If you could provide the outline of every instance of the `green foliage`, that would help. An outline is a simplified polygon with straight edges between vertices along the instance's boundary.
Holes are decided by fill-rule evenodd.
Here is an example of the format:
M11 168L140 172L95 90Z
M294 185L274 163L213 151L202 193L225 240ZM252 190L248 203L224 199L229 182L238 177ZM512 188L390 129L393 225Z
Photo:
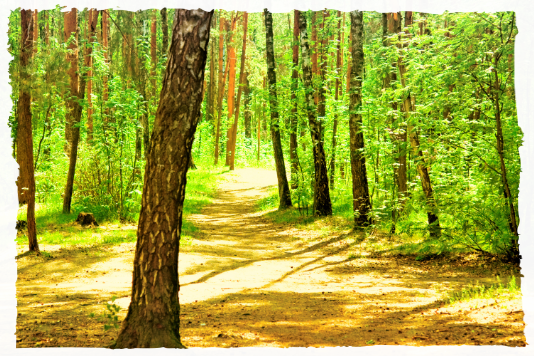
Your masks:
M109 301L106 305L107 310L102 312L102 314L98 317L98 321L104 323L104 331L108 331L112 328L118 329L120 327L120 323L118 320L118 312L122 309L117 305L113 302L118 298L115 296L113 296L110 303ZM89 316L91 317L95 317L95 313L90 313Z
M507 284L503 285L502 283L494 284L488 286L476 284L465 287L460 291L449 293L448 302L452 304L456 302L473 300L474 299L493 299L502 298L513 299L521 296L521 289L516 283L515 276L512 276Z

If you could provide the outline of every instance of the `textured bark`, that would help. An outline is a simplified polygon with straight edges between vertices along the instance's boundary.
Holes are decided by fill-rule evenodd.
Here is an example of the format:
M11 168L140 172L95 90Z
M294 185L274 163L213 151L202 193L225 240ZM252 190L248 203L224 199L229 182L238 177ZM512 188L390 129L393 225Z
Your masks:
M191 157L191 151L195 130L200 119L204 74L208 48L210 23L213 12L176 9L168 60L154 126L154 133L146 163L142 203L138 227L132 286L132 299L118 337L112 348L184 348L180 340L179 328L180 324L178 265L179 247L186 182L186 176Z
M362 130L362 116L360 112L362 104L362 88L364 63L363 40L363 12L359 11L350 11L351 21L351 52L352 56L350 101L349 108L350 154L352 179L353 201L355 228L365 227L372 223L369 213L371 209L367 177L365 156L362 151L364 150L364 138Z
M273 147L275 161L278 181L278 191L280 200L279 205L279 210L292 207L291 197L287 177L281 142L279 127L279 117L277 96L274 47L273 41L272 14L265 8L264 13L266 33L266 46L267 68L267 72L269 83L269 101L271 117L271 136Z
M237 133L238 122L240 107L240 103L244 85L245 85L245 72L246 50L247 39L248 17L248 13L244 11L243 18L243 40L241 57L240 74L240 80L236 103L236 105L234 117L234 121L231 128L230 147L231 154L230 159L229 166L230 164L230 170L234 170Z
M223 60L224 38L223 34L225 19L223 18L221 13L219 17L219 46L218 65L219 63L218 71L219 75L218 86L218 99L217 103L218 115L217 119L215 140L214 161L214 165L218 164L219 148L220 126L222 108L222 102L224 91L224 83ZM228 58L227 63L228 65Z
M313 147L314 165L315 169L314 190L314 214L321 216L332 215L332 206L329 191L326 159L323 144L321 138L320 125L317 119L316 107L314 100L314 92L312 82L312 67L310 61L310 52L305 14L300 13L299 17L300 39L302 58L303 81L306 92L305 96L306 100L306 107Z
M26 68L32 55L33 39L33 28L36 24L33 23L32 14L31 10L21 10L21 41L20 72L21 82L17 107L18 120L17 135L17 157L19 165L19 176L18 183L20 204L27 204L27 231L29 243L29 250L39 252L39 247L36 235L35 210L35 185L32 130L31 98L28 87L31 77Z
M163 36L162 39L162 54L163 56L167 56L168 48L168 25L167 8L163 8L160 10L162 29Z
M298 44L299 38L299 10L294 10L293 37L293 52L292 61L293 67L291 89L291 101L293 104L290 122L290 151L291 173L291 189L298 189L298 169L299 163L297 151L298 143L297 136L298 114L298 103L296 93L298 89L298 72L299 48Z

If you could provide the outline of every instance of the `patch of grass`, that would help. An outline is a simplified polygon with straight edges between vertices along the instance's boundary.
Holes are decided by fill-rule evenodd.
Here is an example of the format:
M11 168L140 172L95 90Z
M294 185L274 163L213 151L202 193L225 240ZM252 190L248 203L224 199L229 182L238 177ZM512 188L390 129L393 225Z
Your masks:
M46 203L36 203L36 212L37 238L40 244L69 246L76 245L111 245L136 241L137 228L129 229L122 229L122 224L117 220L108 219L111 215L102 213L106 207L101 207L84 212L92 212L101 226L94 228L83 228L73 223L81 209L73 203L72 214L62 214L62 199L58 196L48 198ZM181 244L191 244L195 233L198 229L186 218L191 214L199 213L204 206L212 202L219 182L223 177L224 168L201 168L193 170L189 170L187 178L186 195L184 203L183 212ZM17 244L28 245L28 239L25 231L19 233L16 239ZM19 210L17 220L26 220L26 206L22 206ZM114 222L115 226L111 226Z
M450 293L448 297L448 302L451 304L462 301L467 301L477 299L485 299L502 298L513 299L521 296L521 289L516 283L515 276L512 276L507 284L498 283L489 286L479 285L470 285L460 291Z

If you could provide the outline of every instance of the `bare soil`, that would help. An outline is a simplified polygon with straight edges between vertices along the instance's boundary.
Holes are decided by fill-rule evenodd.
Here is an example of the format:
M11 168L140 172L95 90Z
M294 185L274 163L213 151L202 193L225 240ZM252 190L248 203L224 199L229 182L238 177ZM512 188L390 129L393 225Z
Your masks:
M444 293L478 281L482 283L497 283L496 275L505 276L510 267L497 261L482 261L473 254L420 262L412 256L373 256L354 259L349 255L365 237L348 231L326 234L274 223L256 210L256 203L276 181L276 172L257 169L243 169L232 172L232 178L221 186L216 200L199 214L189 217L200 230L192 244L181 248L179 264L181 315L181 340L186 347L315 347L387 345L493 345L526 346L521 298L511 299L471 300L450 305L443 302ZM104 330L105 321L97 320L113 296L119 297L114 302L123 308L118 314L119 323L125 316L129 301L135 244L125 243L120 245L67 248L41 245L53 258L23 254L27 247L19 246L17 293L17 347L108 347L117 336L118 329ZM135 229L137 226L108 226L94 229Z

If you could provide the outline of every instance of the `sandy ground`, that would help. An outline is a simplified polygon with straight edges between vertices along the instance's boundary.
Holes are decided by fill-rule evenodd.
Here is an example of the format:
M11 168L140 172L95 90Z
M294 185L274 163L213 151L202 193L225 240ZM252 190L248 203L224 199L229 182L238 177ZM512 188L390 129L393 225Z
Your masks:
M200 230L192 245L182 247L179 261L181 317L181 337L185 347L233 347L254 346L287 347L362 346L379 344L404 345L452 345L473 344L525 346L523 314L520 299L475 300L449 305L442 303L443 292L477 282L496 282L494 273L488 273L488 266L470 260L416 262L412 257L350 259L347 253L361 242L362 237L344 232L328 235L273 223L255 210L255 202L267 193L268 186L276 185L276 172L251 168L234 171L230 180L222 185L214 203L189 218ZM117 329L103 330L104 321L98 320L112 296L118 297L114 303L124 308L118 313L119 321L123 319L130 300L134 243L96 249L45 247L54 259L31 256L18 258L17 296L18 300L17 347L63 346L106 347L117 337ZM107 226L113 229L130 229L136 226Z

